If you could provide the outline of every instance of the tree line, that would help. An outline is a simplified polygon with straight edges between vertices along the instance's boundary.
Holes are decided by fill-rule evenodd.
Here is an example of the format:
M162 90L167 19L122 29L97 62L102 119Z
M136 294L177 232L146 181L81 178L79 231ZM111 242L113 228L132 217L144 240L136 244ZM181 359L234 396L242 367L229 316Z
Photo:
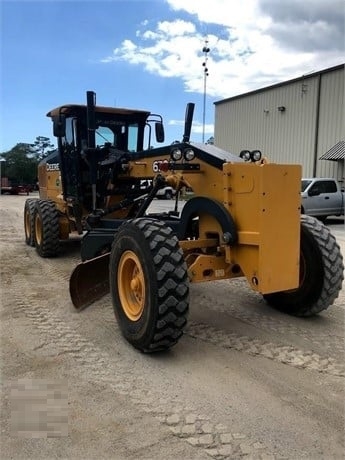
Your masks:
M48 155L55 150L54 147L49 138L42 136L37 136L33 144L23 143L17 143L13 148L8 151L0 153L1 169L0 168L2 178L7 177L12 184L20 184L25 185L32 184L36 184L37 180L37 169L38 163ZM215 139L211 136L206 143L213 144Z
M0 153L1 169L1 177L7 177L12 184L35 184L37 181L37 171L38 163L48 155L55 150L54 147L49 138L42 136L37 136L33 144L23 143L18 143L8 151Z

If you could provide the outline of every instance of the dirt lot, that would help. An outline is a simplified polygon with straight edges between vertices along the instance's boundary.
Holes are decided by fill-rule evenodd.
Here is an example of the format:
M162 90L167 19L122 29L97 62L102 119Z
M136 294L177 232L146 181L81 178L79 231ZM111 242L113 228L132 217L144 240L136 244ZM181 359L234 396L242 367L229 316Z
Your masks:
M78 259L78 241L65 245L63 255L55 259L39 259L34 249L25 245L23 231L23 209L26 196L0 196L1 301L1 363L2 397L1 426L1 459L8 459L223 459L252 458L263 459L344 459L344 326L345 288L330 310L310 320L290 317L269 308L258 294L251 291L244 280L192 285L189 324L186 333L178 345L169 352L153 355L141 354L123 340L115 320L109 295L81 313L75 312L70 301L68 289L69 276ZM337 220L330 224L345 254L345 222ZM156 206L165 206L166 202L157 202Z

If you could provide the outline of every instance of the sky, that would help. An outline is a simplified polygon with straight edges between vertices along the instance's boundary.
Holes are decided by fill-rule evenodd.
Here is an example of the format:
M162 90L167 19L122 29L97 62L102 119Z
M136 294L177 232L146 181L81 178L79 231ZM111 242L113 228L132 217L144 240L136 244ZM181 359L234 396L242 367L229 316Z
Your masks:
M0 44L1 55L0 84L1 91L0 152L8 151L19 142L33 143L37 136L47 136L55 144L51 122L45 113L58 106L69 103L85 104L87 90L96 91L98 105L144 109L163 116L167 143L182 139L185 108L188 101L195 104L191 141L199 142L212 136L214 129L214 102L344 63L345 59L345 2L341 0L118 0L30 1L0 0L1 29ZM203 52L205 45L210 52Z

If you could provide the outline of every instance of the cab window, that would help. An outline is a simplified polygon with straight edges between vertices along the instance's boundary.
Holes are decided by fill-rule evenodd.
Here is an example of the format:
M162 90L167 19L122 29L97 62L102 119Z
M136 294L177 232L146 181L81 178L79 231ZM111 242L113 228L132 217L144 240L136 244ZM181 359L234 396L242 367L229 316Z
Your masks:
M106 144L104 143L109 143L113 146L116 146L116 136L115 134L109 127L105 126L99 126L96 130L96 144L99 146Z
M67 118L66 120L66 124L65 135L62 139L62 143L71 147L76 147L76 126L77 120L74 118Z
M128 151L131 152L136 152L138 148L138 126L137 124L133 124L128 126Z
M320 194L323 193L333 193L337 191L336 185L334 181L319 181L311 187L311 192Z

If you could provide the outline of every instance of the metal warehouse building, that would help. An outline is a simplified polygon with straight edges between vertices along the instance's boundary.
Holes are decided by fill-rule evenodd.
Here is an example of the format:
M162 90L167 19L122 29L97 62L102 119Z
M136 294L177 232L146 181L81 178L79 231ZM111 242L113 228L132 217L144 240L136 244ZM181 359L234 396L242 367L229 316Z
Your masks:
M252 150L258 149L273 162L288 163L298 163L303 166L303 177L334 177L344 184L345 143L344 94L345 89L344 64L343 64L281 83L230 98L215 102L215 145L238 155L242 149Z

